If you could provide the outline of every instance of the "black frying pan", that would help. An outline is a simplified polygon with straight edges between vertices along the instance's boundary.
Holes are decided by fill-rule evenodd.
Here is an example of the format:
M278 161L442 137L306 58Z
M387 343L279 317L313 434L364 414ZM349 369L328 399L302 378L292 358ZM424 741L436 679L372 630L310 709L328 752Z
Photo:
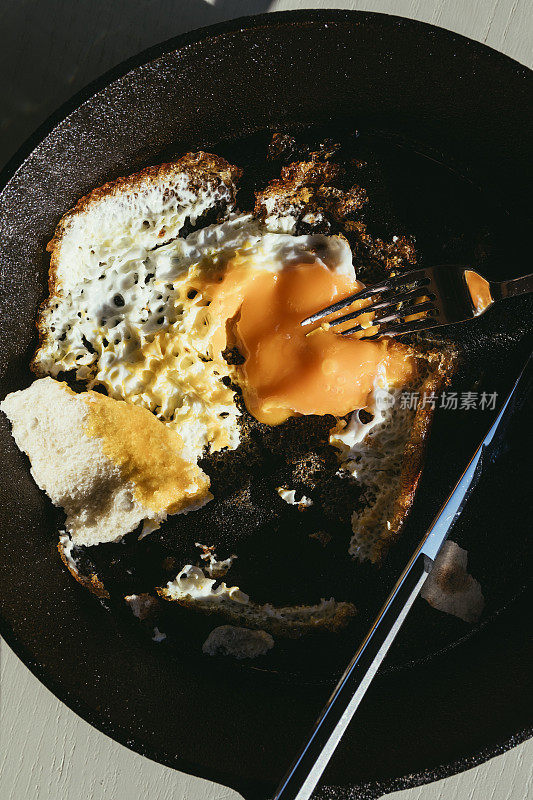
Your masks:
M487 48L431 26L381 15L327 11L275 14L226 24L177 38L126 63L73 100L35 135L3 172L0 199L1 395L30 383L27 364L35 344L33 317L45 290L47 266L44 248L60 215L93 186L198 145L225 154L245 165L261 164L268 130L284 128L309 136L361 131L360 144L379 158L381 179L374 189L407 231L415 232L425 261L468 261L491 277L509 277L531 270L527 260L531 177L531 78L526 69ZM283 648L261 667L211 662L186 648L179 654L154 645L76 586L57 558L54 514L31 480L25 458L16 450L4 419L0 420L4 479L0 486L0 595L3 635L28 666L69 706L113 738L160 762L231 785L250 798L268 797L321 707L355 642L347 635L316 645ZM517 425L510 454L472 500L453 537L470 551L469 569L481 582L488 601L484 619L474 629L419 602L324 777L323 797L376 797L382 792L433 780L473 765L523 740L530 722L529 669L531 651L525 640L530 518L525 419ZM429 522L487 427L487 413L466 412L455 415L437 414L425 474L403 539L369 583L374 586L361 608L361 625L376 609L420 533ZM454 388L498 391L503 398L531 346L531 303L526 298L489 313L467 328L449 334L464 350Z

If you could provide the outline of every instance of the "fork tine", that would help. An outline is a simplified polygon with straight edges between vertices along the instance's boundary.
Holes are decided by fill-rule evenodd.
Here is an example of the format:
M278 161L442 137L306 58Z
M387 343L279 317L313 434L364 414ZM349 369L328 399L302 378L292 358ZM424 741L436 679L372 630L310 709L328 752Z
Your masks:
M389 280L384 282L365 288L359 292L333 304L309 316L300 323L303 326L319 320L330 314L334 313L343 309L357 301L361 300L383 291L389 286Z
M379 293L381 294L388 291L396 291L403 285L409 285L413 283L427 278L426 273L422 270L415 270L399 275L394 276L377 284L367 287L358 292L311 315L299 323L303 326L317 321L329 315L345 308L357 301L365 299Z
M433 327L435 327L439 324L435 316L428 319L414 320L407 323L401 323L397 325L385 325L375 334L371 336L365 337L365 339L375 339L384 336L399 336L417 332ZM349 329L340 333L343 337L362 329L359 325L355 328Z
M423 313L423 312L435 310L436 307L432 301L420 304L412 303L400 309L396 309L394 313L373 320L371 325L365 327L371 327L380 326L380 331L367 339L376 336L386 335L384 331L381 327L386 324L413 314ZM364 326L359 325L341 332L342 336L355 333L364 330Z
M401 291L393 295L389 298L386 298L355 311L333 320L329 323L330 327L334 327L364 314L373 313L377 311L384 311L394 307L403 302L427 295L428 291L426 286L419 286L407 291Z
M398 309L393 313L387 316L374 321L374 324L379 325L397 319L405 319L405 317L425 312L435 311L436 307L433 301L428 300L427 302L419 303L410 303Z

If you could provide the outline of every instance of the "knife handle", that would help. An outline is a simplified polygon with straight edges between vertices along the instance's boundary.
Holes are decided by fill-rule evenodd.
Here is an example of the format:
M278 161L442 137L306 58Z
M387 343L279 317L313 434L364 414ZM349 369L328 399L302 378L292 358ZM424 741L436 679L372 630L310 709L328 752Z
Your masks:
M308 800L350 721L397 634L429 573L433 563L430 558L420 553L407 569L386 602L369 632L342 676L315 725L305 745L295 760L274 796L273 800Z

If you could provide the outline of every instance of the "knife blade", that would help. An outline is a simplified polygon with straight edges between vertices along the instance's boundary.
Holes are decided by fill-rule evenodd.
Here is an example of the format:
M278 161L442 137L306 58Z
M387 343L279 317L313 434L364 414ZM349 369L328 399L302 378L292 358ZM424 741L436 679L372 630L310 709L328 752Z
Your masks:
M448 498L414 552L366 636L333 691L305 744L276 791L273 800L308 800L384 658L401 627L430 572L437 556L487 465L492 464L505 449L506 435L510 420L531 394L533 387L533 354L531 354L487 433Z

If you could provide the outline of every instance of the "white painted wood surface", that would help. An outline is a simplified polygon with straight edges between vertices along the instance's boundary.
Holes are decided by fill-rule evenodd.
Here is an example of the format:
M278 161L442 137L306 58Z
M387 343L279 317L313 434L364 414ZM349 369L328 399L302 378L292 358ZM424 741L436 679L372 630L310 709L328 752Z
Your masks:
M74 0L0 0L0 62L2 118L0 125L0 166L45 117L73 92L119 61L158 41L199 26L245 14L296 8L347 8L385 12L422 20L454 31L488 44L525 64L533 67L533 0L310 0L126 0ZM0 685L0 799L5 800L216 800L238 800L239 794L225 787L179 773L138 756L90 727L47 691L2 642ZM474 769L433 784L388 795L388 800L527 800L533 797L533 740ZM31 59L21 70L20 59ZM123 23L126 5L129 23Z

